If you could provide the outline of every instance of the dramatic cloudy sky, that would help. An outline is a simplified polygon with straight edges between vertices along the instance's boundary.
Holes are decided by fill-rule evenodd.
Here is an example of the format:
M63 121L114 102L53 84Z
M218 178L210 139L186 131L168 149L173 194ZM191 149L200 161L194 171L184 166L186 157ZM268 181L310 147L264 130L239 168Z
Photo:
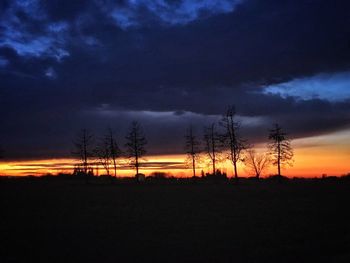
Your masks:
M140 120L149 139L149 153L177 153L183 150L182 144L185 127L192 123L200 134L203 126L218 119L228 105L235 104L242 124L242 133L253 142L263 142L272 123L279 122L293 138L302 138L349 129L350 120L350 0L303 0L88 0L62 1L58 0L0 0L0 143L8 158L47 157L69 156L75 134L82 128L90 129L97 135L102 134L107 126L113 127L122 139L131 120Z

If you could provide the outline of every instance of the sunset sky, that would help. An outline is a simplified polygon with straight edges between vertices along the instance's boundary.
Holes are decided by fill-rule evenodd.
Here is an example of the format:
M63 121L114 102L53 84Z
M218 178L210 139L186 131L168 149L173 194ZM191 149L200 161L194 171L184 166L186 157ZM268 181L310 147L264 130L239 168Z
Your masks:
M109 126L116 132L121 147L131 121L140 121L148 141L145 174L159 169L181 177L191 172L184 167L184 133L191 123L199 139L203 137L203 127L219 120L229 105L235 105L241 126L240 135L262 151L266 148L269 128L275 123L279 123L291 138L295 154L294 166L283 171L287 176L302 176L341 175L350 172L350 1L309 0L305 1L281 0L104 0L47 1L33 0L1 0L0 5L0 145L4 158L0 160L0 174L17 175L67 172L73 167L72 153L75 135L84 127L100 138ZM232 166L223 164L222 168L232 175ZM119 171L124 175L133 174L122 165L125 170ZM240 174L247 175L244 166L239 166ZM199 170L207 171L207 164L202 164Z

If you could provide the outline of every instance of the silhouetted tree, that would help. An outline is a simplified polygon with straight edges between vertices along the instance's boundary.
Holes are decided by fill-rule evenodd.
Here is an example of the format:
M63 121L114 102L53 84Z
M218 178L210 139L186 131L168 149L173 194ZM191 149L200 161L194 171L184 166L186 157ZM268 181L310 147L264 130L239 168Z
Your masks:
M197 139L193 131L193 127L191 126L190 126L187 131L186 135L185 136L185 141L186 139L185 146L186 152L188 156L192 165L193 177L197 176L196 175L196 161L198 160L200 152L200 143Z
M111 175L110 174L111 167L113 167L114 173L115 178L117 174L117 160L120 156L121 155L121 151L118 145L114 134L112 130L112 129L109 128L106 135L101 139L98 145L95 150L96 155L98 158L101 165L103 166L107 173L107 175Z
M110 147L109 142L110 144L108 136L101 139L101 140L94 151L96 156L97 157L99 162L103 167L106 171L107 176L111 175L110 174L111 156L111 154Z
M140 125L138 122L135 121L131 123L130 129L126 137L126 145L125 143L127 157L130 158L136 170L136 174L139 174L139 160L142 156L146 154L146 150L145 147L147 143L147 141Z
M270 164L270 159L268 154L264 153L257 153L254 149L250 148L245 151L245 155L244 162L245 165L251 173L253 173L258 180L260 177L269 166Z
M281 176L281 166L286 164L291 166L292 165L293 157L293 150L290 144L291 140L287 138L287 133L283 132L281 127L277 124L275 124L273 128L270 131L268 139L273 141L268 145L273 165L276 165L278 170L278 176Z
M218 154L220 142L220 136L217 132L215 128L215 123L212 123L210 126L205 128L204 135L205 152L211 160L212 166L213 175L215 175L216 169L216 162L218 159Z
M224 129L224 133L222 135L222 141L224 149L228 149L229 153L227 159L229 159L233 165L235 179L238 179L237 163L241 160L241 155L246 147L244 140L240 138L238 132L240 128L240 123L235 120L236 112L234 106L230 106L227 110L220 123Z
M116 178L117 174L117 159L121 156L122 152L119 147L117 141L112 129L108 129L108 135L105 137L107 138L109 142L109 146L110 156L112 160L114 171L114 175Z
M74 143L75 147L75 151L72 151L74 155L78 156L81 162L82 169L84 174L88 175L89 169L89 161L94 155L94 148L93 144L94 142L94 138L92 134L87 130L86 129L82 129L78 135Z

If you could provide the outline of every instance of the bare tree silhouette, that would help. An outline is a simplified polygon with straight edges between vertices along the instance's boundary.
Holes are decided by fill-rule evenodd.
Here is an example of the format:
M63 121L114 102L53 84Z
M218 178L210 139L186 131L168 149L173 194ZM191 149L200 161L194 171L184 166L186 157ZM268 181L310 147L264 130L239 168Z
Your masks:
M215 123L212 123L210 126L205 128L204 133L204 137L205 151L211 161L212 165L213 176L214 175L216 174L216 163L218 159L218 155L220 142L220 136L217 132L215 128Z
M290 144L291 140L287 138L287 133L283 132L281 127L277 124L275 124L273 128L270 131L268 139L273 141L271 142L270 142L268 146L272 161L273 165L276 165L278 170L278 176L281 176L281 166L284 165L290 165L290 167L293 163L293 150Z
M105 137L101 139L101 140L94 150L95 155L98 159L100 165L101 164L105 170L108 177L110 174L111 159L110 142L108 137Z
M240 138L238 132L240 128L240 122L235 120L236 112L235 107L231 105L227 110L225 114L219 124L224 128L224 132L222 135L222 141L224 149L228 149L229 153L227 157L231 162L233 164L234 172L235 179L238 179L237 163L241 160L241 155L246 147L244 140Z
M108 137L109 145L110 157L111 157L113 165L114 173L115 178L117 175L117 159L121 156L122 152L118 145L116 137L114 134L113 130L110 128L108 130L108 135L106 136L106 140Z
M193 129L192 124L187 130L187 132L185 136L185 148L187 155L190 160L192 166L193 176L194 178L196 175L196 161L198 160L200 152L200 141L198 141L193 131Z
M90 167L89 166L90 157L91 159L94 155L94 147L93 149L94 138L92 134L87 130L83 128L77 136L76 140L74 141L75 151L73 151L73 154L77 156L80 160L80 165L83 169L83 174L88 175Z
M108 176L110 175L110 170L113 169L114 171L114 177L118 176L117 175L117 160L120 156L121 155L121 151L118 145L114 134L111 128L108 128L106 135L101 139L95 150L96 155L99 159L99 163L104 167Z
M271 162L268 154L264 153L257 153L254 149L250 148L245 151L244 165L248 168L249 172L254 174L257 179L259 179L263 173L267 170Z
M125 143L127 157L130 159L134 166L136 170L136 175L139 174L139 169L140 165L139 163L139 159L146 154L146 149L145 147L147 143L147 141L145 137L142 129L139 123L135 121L131 123L130 129L126 137L126 145Z

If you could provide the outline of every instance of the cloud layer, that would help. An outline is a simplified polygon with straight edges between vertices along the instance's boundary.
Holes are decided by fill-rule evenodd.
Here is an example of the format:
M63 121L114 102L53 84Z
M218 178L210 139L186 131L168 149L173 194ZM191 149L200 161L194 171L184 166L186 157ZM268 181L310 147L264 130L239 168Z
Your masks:
M44 156L56 157L69 154L74 135L82 126L102 134L106 126L113 126L123 137L130 120L137 119L142 122L150 139L150 151L154 153L182 152L183 131L189 123L195 124L199 134L204 125L218 118L228 105L235 104L242 119L243 133L253 141L264 141L269 126L278 120L295 138L326 133L348 127L350 106L348 87L350 80L350 35L347 27L350 23L348 12L350 5L349 1L338 1L336 5L324 0L301 1L253 0L235 1L183 0L169 1L161 0L107 1L80 0L67 2L63 5L60 0L1 1L0 8L0 110L1 114L0 141L9 157Z

